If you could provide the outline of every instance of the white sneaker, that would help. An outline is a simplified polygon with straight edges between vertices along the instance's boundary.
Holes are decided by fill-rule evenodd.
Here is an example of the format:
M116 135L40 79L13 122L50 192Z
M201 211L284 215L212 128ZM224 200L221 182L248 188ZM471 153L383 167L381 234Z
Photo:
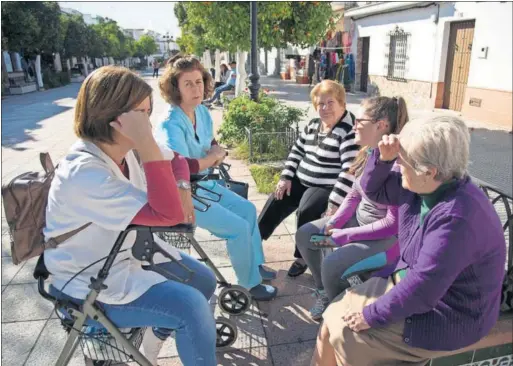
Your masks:
M315 305L310 309L310 313L313 320L318 321L322 320L322 315L325 310L329 304L329 299L324 289L322 290L317 290L314 294L317 298Z
M144 335L140 350L141 352L148 360L153 366L157 366L157 360L159 353L164 341L157 337L154 333L152 327L148 327Z

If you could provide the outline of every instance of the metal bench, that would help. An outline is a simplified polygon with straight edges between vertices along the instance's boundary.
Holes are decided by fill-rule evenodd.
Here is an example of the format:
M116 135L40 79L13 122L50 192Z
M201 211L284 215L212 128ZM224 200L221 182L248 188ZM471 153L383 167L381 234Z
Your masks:
M456 366L459 365L499 365L513 365L513 311L501 312L497 323L488 335L476 344L465 349L461 353L451 356L436 358L430 361L429 366L446 365ZM503 204L506 215L503 225L503 230L507 233L509 238L508 245L507 269L511 268L513 264L513 226L512 203L513 197L509 194L494 186L477 178L472 177L472 179L485 193L494 205L500 202Z

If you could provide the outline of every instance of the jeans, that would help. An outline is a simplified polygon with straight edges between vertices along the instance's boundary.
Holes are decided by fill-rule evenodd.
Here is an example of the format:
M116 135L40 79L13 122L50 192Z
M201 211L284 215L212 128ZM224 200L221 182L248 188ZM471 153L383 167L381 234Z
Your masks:
M257 223L257 215L255 205L214 181L210 181L200 184L204 187L221 195L221 202L207 202L212 206L205 212L195 211L198 227L206 229L214 235L227 241L227 247L229 256L238 280L238 284L248 289L260 284L262 280L259 270L259 265L263 264L264 260L262 241ZM213 194L202 190L198 190L198 196L216 198ZM196 203L200 208L202 203Z
M329 196L332 190L332 187L307 187L301 184L299 180L295 178L292 181L290 197L285 193L281 200L277 200L272 192L259 216L259 228L262 238L267 241L276 228L292 213L296 210L297 224L298 229L303 225L320 218L327 208ZM303 258L296 245L294 256L296 258Z
M179 356L183 364L187 366L216 366L216 327L214 318L208 301L215 291L216 285L216 279L212 271L207 266L182 252L182 263L195 273L187 284L168 280L153 286L141 296L131 303L119 305L100 304L108 318L119 328L152 327L156 336L161 339L167 338L173 330L176 331L176 345ZM157 265L181 278L186 278L186 272L175 263L170 262ZM61 298L70 298L50 285L50 293L54 296ZM73 300L78 303L83 303L83 300Z
M211 99L206 100L207 103L211 103L219 99L222 92L230 90L231 90L235 87L233 85L225 84L217 88L215 88L214 94Z

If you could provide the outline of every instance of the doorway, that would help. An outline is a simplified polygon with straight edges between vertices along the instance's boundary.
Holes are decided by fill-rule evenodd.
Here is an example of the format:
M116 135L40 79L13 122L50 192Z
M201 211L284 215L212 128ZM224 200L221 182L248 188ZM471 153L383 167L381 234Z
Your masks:
M443 108L457 111L461 111L463 103L468 80L471 56L474 32L475 24L475 20L451 23L447 63L445 77Z

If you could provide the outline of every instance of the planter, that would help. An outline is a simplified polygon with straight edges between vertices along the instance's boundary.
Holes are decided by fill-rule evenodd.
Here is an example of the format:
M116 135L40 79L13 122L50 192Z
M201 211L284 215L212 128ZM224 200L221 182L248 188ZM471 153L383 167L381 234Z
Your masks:
M82 75L73 75L70 80L71 83L80 83L84 81L85 79L86 78Z
M37 87L35 83L33 84L29 84L21 86L11 87L9 89L10 94L13 95L19 95L28 93L32 92L37 91Z

